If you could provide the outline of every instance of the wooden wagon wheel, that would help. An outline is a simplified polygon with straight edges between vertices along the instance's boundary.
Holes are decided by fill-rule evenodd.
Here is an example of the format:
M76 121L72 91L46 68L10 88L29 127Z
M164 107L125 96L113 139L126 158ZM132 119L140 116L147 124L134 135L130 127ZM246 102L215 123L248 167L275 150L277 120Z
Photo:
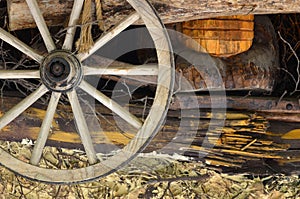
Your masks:
M137 153L143 149L159 129L166 114L169 102L172 94L173 82L173 59L169 40L165 29L159 18L151 5L145 0L127 0L130 5L134 8L135 12L127 17L109 31L96 40L93 47L86 53L74 53L72 47L74 42L75 28L83 6L84 0L75 0L73 8L71 13L66 36L61 50L57 48L54 42L36 1L37 0L26 0L43 40L48 52L46 55L41 55L37 50L33 49L22 41L3 29L0 29L0 38L35 61L40 65L39 70L1 70L0 75L0 79L17 79L28 78L39 79L41 84L36 90L4 114L0 119L0 129L6 126L46 93L52 93L45 116L29 162L21 161L2 149L0 149L0 158L1 164L13 171L23 176L41 181L55 183L70 183L86 181L101 177L113 172L128 163ZM92 69L84 65L85 60L128 27L141 18L144 22L154 42L158 59L158 64L153 67L135 67L124 70L124 74L118 70L118 75L157 75L157 85L155 97L151 108L147 117L143 122L138 118L125 109L84 80L84 76L89 75L101 75L103 71L99 65L99 70ZM63 169L51 169L43 168L38 166L42 155L42 151L45 145L56 109L60 98L62 94L66 94L71 105L78 132L85 150L89 165L88 167L67 170ZM112 156L104 160L99 160L93 146L92 141L83 112L80 105L78 96L76 92L78 87L90 95L125 120L128 124L138 129L134 138L124 147ZM115 75L115 68L106 68L106 74Z

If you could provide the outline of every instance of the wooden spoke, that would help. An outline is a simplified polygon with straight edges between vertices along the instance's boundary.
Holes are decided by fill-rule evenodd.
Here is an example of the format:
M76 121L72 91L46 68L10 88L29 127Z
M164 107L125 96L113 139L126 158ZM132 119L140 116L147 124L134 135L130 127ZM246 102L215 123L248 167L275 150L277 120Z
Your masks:
M81 140L88 158L90 164L94 164L97 163L97 158L96 153L94 149L92 141L84 115L81 108L77 95L76 91L72 91L68 93L68 97L71 105L74 117L78 131L79 135L80 133Z
M80 16L84 1L85 0L75 0L73 6L69 21L68 27L64 43L62 48L66 50L71 50L72 48L74 37L76 29L76 26Z
M0 70L0 79L18 79L22 78L25 79L36 78L40 78L40 71L36 70Z
M4 29L0 28L0 39L1 39L14 47L25 54L39 63L43 60L43 56L42 56L37 53L30 47L6 31Z
M59 93L53 92L51 96L50 102L49 102L45 117L44 118L38 137L34 146L34 147L30 161L30 163L34 165L38 165L39 162L43 151L43 149L46 143L49 133L52 123L57 106L61 95L61 93Z
M96 41L94 45L90 50L90 51L86 53L82 53L78 54L78 57L80 61L83 61L98 50L108 42L111 40L139 19L139 14L135 13L133 13L116 26L110 31Z
M149 75L158 75L158 65L156 64L137 65L125 64L119 65L111 64L111 65L105 68L95 67L88 66L84 66L84 75L136 75L140 76Z
M36 0L26 0L27 3L31 13L33 17L40 32L45 44L48 51L49 52L50 52L56 49L56 47L51 36L45 21L43 16L40 10Z
M16 105L3 115L0 119L0 130L12 121L28 108L30 106L35 102L49 90L43 85L41 85L37 90L32 93L23 100Z
M61 51L56 51L56 47L43 16L47 17L47 23L57 19L48 18L49 2L40 0L27 0L17 5L24 5L18 9L27 8L26 1L32 15L43 40L35 46L45 45L49 53L46 57L40 55L28 46L4 30L0 28L0 38L33 59L40 63L42 70L15 70L0 70L0 79L15 79L40 78L43 84L35 91L5 113L0 118L0 130L16 118L51 88L52 93L47 110L40 115L44 114L42 124L33 129L38 131L37 139L29 162L24 162L22 157L14 158L12 152L0 148L0 164L23 176L43 182L56 183L77 183L90 180L107 175L126 165L131 160L141 151L143 150L160 129L168 110L168 106L173 94L174 72L173 54L167 32L165 28L148 0L126 0L136 12L127 16L111 28L95 41L89 52L76 54L71 52L74 44L76 28L85 0L61 1L53 1L60 4L56 9L69 8L73 5L68 26ZM105 95L83 79L89 75L107 75L111 77L122 76L126 79L134 77L140 81L145 81L145 77L152 78L156 86L154 99L151 99L151 103L147 103L147 109L143 121L136 117L136 112L127 110L115 101ZM115 38L130 26L142 21L150 35L156 51L157 63L151 64L134 65L116 61L111 58L103 58L97 51L104 46L109 48L110 41ZM63 114L56 127L63 131L71 129L71 127L63 125L73 117L67 114L72 111L77 134L72 132L72 142L82 144L86 153L84 155L88 160L89 164L78 164L65 168L65 165L59 165L55 168L40 165L43 150L47 142L58 107L64 109ZM103 146L103 160L96 152L92 138L92 129L86 119L87 113L83 112L76 90L78 87L101 103L100 107L109 113L114 112L115 114L107 116L114 121L100 121L103 128L103 135L94 135L99 138L107 140L116 145L111 138L118 133L127 139L122 145L108 146ZM67 94L67 99L70 103L71 110L66 106L58 106L59 99L63 94ZM129 51L135 50L126 45L119 48ZM114 115L118 115L124 121L120 123L116 121ZM21 115L26 117L26 113L35 114L41 113L28 111ZM93 118L93 125L101 118ZM11 129L7 127L1 131L7 132ZM107 16L111 13L104 13L106 23ZM59 162L65 156L58 156ZM23 134L19 133L20 138L25 138ZM107 136L111 131L115 134ZM46 8L42 12L40 8ZM13 129L15 123L11 123ZM119 45L124 45L123 41ZM39 74L43 75L42 79Z
M133 115L127 110L122 107L117 103L102 93L85 81L82 81L81 85L80 83L80 88L82 89L90 95L92 96L105 106L111 110L118 115L127 122L134 127L138 129L140 129L142 125L142 123L138 118Z

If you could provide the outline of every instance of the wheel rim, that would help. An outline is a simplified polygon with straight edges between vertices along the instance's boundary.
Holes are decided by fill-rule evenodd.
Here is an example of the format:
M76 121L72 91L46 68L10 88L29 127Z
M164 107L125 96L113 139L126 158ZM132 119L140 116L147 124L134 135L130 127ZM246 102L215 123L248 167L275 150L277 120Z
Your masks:
M125 165L141 151L158 131L166 114L169 102L172 94L173 84L173 59L169 40L163 25L150 4L146 1L136 0L128 0L128 3L134 8L136 12L129 16L109 32L98 39L88 53L80 53L75 55L71 52L74 40L76 20L78 21L83 5L84 0L75 0L70 18L69 27L61 50L57 49L55 45L35 0L26 0L43 40L48 52L46 56L38 54L33 49L4 30L0 28L0 38L8 43L40 64L40 71L30 70L2 70L0 74L1 79L35 78L40 79L42 83L39 88L3 115L0 119L0 127L1 129L7 125L17 117L47 92L51 92L51 96L45 116L36 142L30 159L30 163L23 162L2 149L0 149L0 159L2 165L15 172L25 177L45 182L60 183L72 183L90 180L110 174ZM139 119L127 111L115 102L107 97L82 78L86 75L99 75L103 74L100 69L96 70L90 68L82 63L108 42L139 19L143 20L152 38L155 45L158 61L157 68L147 68L141 72L141 70L133 68L133 74L144 75L152 74L157 75L157 85L155 97L151 108L147 117L144 122ZM63 92L66 94L70 103L78 131L90 165L86 167L70 170L48 169L37 166L41 158L43 149L46 143L57 106ZM93 97L122 118L132 126L138 129L138 131L134 138L123 148L114 155L102 161L97 158L97 155L93 147L92 141L84 115L80 105L76 90L78 87Z

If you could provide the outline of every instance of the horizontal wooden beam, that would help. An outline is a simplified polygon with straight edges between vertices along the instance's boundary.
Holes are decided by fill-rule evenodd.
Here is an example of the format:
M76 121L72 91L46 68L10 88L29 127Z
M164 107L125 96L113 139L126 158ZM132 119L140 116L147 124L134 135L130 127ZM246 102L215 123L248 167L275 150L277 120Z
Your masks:
M286 99L280 100L279 98L269 97L265 97L241 96L229 96L221 95L216 92L214 94L208 95L187 95L183 93L176 96L171 104L170 109L176 110L183 109L214 108L223 108L241 110L253 111L257 112L268 120L291 122L300 122L300 105L298 99ZM184 102L195 102L193 103L182 103Z
M232 167L236 168L245 165L250 161L264 159L278 160L282 164L290 161L280 154L289 148L289 144L281 140L280 136L287 132L282 132L272 133L267 130L269 123L264 118L257 114L245 111L241 112L232 111L228 111L225 116L226 119L222 128L213 128L219 125L218 115L211 114L209 110L202 109L196 118L196 114L183 114L184 110L170 110L165 123L161 130L146 149L145 152L157 151L160 153L177 153L190 156L196 159L202 160L211 166ZM111 150L111 147L121 147L129 142L135 133L134 129L126 129L121 126L124 131L123 133L117 131L115 119L111 113L102 106L97 105L94 110L102 114L97 117L95 122L101 122L102 131L92 130L91 135L97 151L105 153L105 150ZM45 107L36 103L35 106L30 108L23 114L6 127L0 131L0 140L19 141L26 138L34 141L38 135L39 129L45 114ZM82 148L79 135L76 133L71 109L67 104L63 105L61 104L53 122L47 145L72 148ZM1 109L0 116L21 99L14 97L1 97ZM130 109L138 117L142 116L145 112L143 106L131 105ZM211 148L201 144L205 141L215 145ZM87 111L86 118L94 116L91 112ZM88 127L93 128L93 124ZM213 117L216 121L211 120ZM207 154L204 156L200 154Z
M257 14L295 13L300 12L300 1L278 0L261 1L257 0L252 1L248 0L235 1L229 0L203 1L205 0L150 0L158 12L161 18L165 24L186 21L196 19L209 18L221 16ZM50 0L46 0L42 1L38 1L47 23L50 25L64 24L65 20L70 14L73 0L62 1L58 0L48 1ZM28 8L24 0L7 0L8 4L9 26L11 30L21 29L25 28L34 27L35 25ZM102 1L103 17L105 20L105 26L109 27L113 24L117 23L119 20L128 15L128 5L123 1L116 2L112 0Z
M224 0L209 1L201 0L193 1L195 0L152 0L151 2L156 6L160 15L162 19L165 23L186 21L196 19L217 17L218 16L243 15L252 14L265 14L288 13L296 13L300 12L300 2L291 1L287 0L282 1L278 0L271 1L271 0L264 1L254 0L244 0L240 1ZM161 7L160 9L159 4Z

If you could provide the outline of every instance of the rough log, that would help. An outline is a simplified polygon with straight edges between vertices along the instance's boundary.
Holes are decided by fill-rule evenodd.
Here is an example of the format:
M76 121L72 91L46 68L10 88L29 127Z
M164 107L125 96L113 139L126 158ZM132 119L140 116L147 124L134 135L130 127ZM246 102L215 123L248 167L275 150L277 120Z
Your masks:
M227 91L244 90L255 90L272 91L274 83L277 77L279 69L279 51L276 38L276 34L269 18L265 16L255 16L255 31L253 44L249 50L240 54L226 58L216 57L187 48L184 44L185 39L181 39L179 35L173 34L175 32L169 31L170 34L174 52L177 55L175 60L176 66L176 91L200 91L207 90L208 87L214 89L220 89L220 84L217 80L218 74L212 72L212 63L214 63L220 73L222 80ZM155 76L123 76L123 79L127 78L131 80L130 84L136 81L135 85L141 85L142 83L153 84L157 81ZM142 64L148 60L156 60L151 50L144 49L138 51L138 57ZM146 42L152 40L143 34L133 33L135 35L131 38L139 38L140 43L136 45L145 46L151 46L151 44ZM117 39L111 43L112 48L107 52L113 52L118 49L118 45L122 42L122 39ZM111 79L118 80L118 77L106 77ZM136 42L134 39L132 43Z
M199 1L189 0L149 0L157 10L165 24L170 23L186 21L195 19L208 18L219 16L241 15L250 14L264 14L287 13L296 13L300 11L300 2L296 1L286 0L282 1L278 0L268 1L261 1L257 0L251 1L247 0L237 1L227 0L209 1L197 0ZM51 1L46 0L38 2L48 24L53 25L64 24L71 11L72 4L72 0L63 1L57 0ZM11 30L21 29L25 28L34 27L35 25L27 6L24 0L7 0L8 2L9 26ZM108 27L116 23L130 12L128 9L131 8L127 4L125 0L118 1L106 0L102 0L103 18L105 21L105 26Z
M57 0L52 0L50 1L38 1L39 6L48 25L56 24L60 25L67 24L67 20L71 12L74 0L67 0L63 1ZM26 3L25 0L7 0L7 5L9 21L9 29L12 30L22 29L34 27L36 26L34 20Z

